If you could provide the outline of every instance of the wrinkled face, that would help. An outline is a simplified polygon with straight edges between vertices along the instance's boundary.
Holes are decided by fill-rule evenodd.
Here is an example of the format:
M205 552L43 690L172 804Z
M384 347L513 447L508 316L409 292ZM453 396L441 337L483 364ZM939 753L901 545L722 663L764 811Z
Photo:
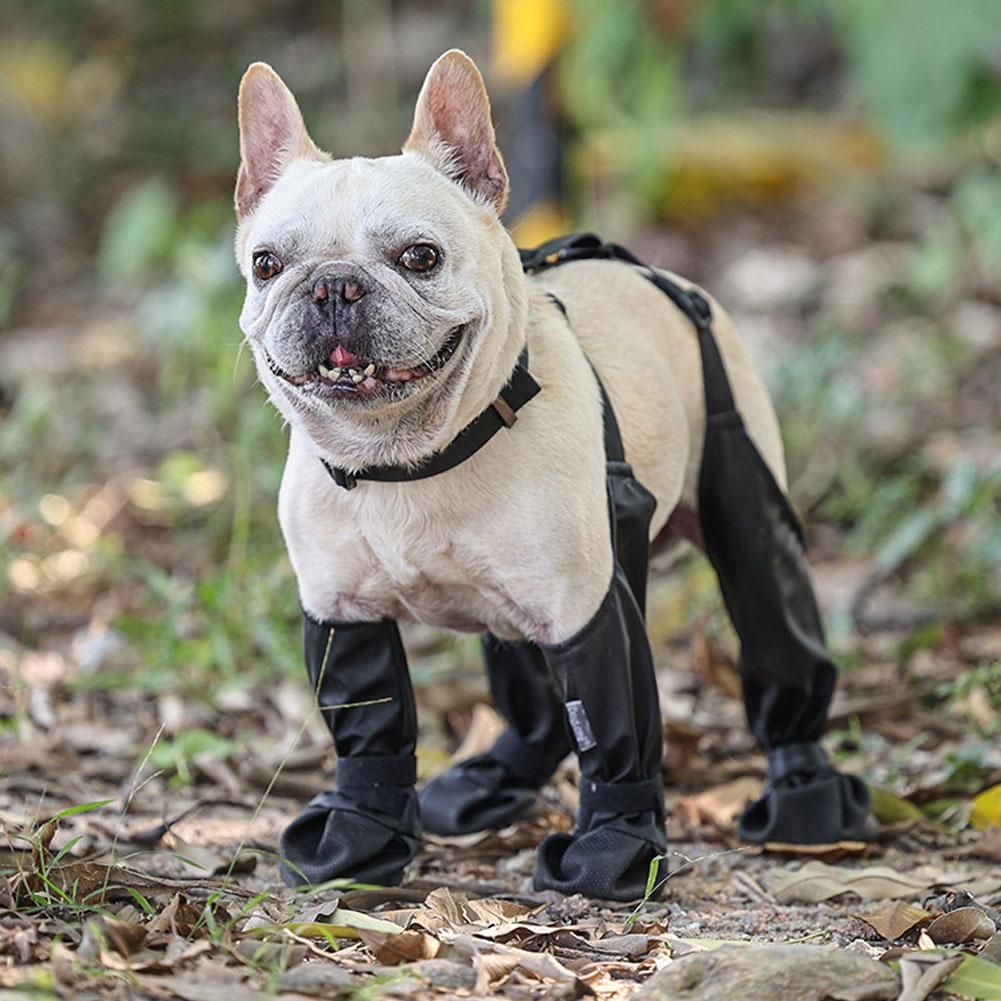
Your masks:
M499 251L489 245L499 227L454 184L416 155L408 154L376 160L302 161L290 166L266 197L243 239L239 259L249 284L241 324L278 406L321 413L328 408L383 408L397 402L442 392L475 352L476 342L489 327L494 311L490 293L502 284Z
M240 323L270 397L288 420L338 463L354 469L373 462L416 462L442 446L494 398L513 367L524 332L526 295L516 250L499 220L507 195L507 178L494 138L487 97L478 71L466 55L454 50L443 55L430 70L417 103L413 128L401 156L333 160L310 141L293 96L270 67L257 63L248 70L240 87L241 166L236 189L238 262L248 286Z

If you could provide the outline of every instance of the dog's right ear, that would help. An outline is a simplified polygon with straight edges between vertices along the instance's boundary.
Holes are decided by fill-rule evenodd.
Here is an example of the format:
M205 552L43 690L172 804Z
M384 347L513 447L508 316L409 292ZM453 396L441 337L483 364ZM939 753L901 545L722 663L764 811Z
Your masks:
M323 156L308 135L298 106L292 93L273 69L265 63L255 62L247 69L240 84L238 102L241 162L235 193L235 204L238 220L242 222L257 206L260 200L275 183L289 163L298 158Z

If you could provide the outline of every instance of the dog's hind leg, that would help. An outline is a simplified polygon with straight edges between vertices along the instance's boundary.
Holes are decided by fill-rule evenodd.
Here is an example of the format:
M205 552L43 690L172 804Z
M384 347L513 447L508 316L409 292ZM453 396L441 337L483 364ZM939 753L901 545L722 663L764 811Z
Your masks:
M571 749L565 723L564 711L541 649L531 642L503 642L488 634L483 642L487 674L494 705L509 725L488 752L461 761L425 785L420 794L422 822L425 828L435 834L454 835L504 827L526 816L537 803L538 792Z
M800 526L784 493L748 433L736 408L713 334L707 321L698 329L706 389L706 428L698 491L699 515L704 548L718 576L725 603L740 640L743 693L749 726L769 757L769 784L763 796L745 810L738 828L743 839L752 842L821 843L870 839L874 833L866 788L861 780L835 772L819 744L836 684L836 668L828 651L806 561Z
M319 883L338 877L389 885L401 882L405 866L413 859L419 846L420 830L415 786L417 725L415 703L405 655L396 624L389 620L360 623L319 622L304 612L306 663L319 706L337 749L336 788L313 799L299 817L284 831L281 839L282 875L287 884Z

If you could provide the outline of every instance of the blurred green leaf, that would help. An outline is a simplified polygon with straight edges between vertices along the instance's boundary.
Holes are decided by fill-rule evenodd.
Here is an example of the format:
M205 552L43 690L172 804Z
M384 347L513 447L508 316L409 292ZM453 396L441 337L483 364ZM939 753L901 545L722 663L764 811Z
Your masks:
M97 268L99 280L106 286L125 286L145 276L150 267L165 260L173 237L178 207L175 193L161 178L153 177L130 189L111 210L105 222L98 255Z

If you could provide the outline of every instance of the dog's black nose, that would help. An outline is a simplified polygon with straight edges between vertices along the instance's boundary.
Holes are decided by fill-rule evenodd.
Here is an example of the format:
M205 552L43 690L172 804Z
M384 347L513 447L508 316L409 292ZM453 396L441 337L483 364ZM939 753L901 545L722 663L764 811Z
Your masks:
M344 275L323 276L314 283L311 293L311 297L314 303L321 304L337 299L347 303L353 303L359 300L366 294L366 290L355 277Z

